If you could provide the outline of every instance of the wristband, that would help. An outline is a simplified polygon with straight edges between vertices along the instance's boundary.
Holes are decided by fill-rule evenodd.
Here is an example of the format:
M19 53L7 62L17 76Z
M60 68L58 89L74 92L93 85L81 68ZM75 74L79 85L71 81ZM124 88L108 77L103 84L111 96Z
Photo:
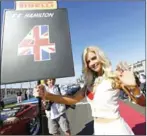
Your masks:
M142 95L142 93L138 95L135 95L135 98L140 98Z

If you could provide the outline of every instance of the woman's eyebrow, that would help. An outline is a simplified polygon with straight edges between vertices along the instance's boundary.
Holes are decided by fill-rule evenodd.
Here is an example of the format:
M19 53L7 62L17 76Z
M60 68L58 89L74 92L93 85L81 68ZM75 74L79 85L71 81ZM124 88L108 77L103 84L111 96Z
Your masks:
M97 58L98 57L94 56L90 59L92 60Z

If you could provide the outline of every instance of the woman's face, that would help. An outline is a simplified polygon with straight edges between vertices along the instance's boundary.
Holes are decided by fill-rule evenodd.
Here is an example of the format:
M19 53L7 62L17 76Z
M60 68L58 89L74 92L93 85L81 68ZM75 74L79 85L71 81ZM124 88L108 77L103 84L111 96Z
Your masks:
M94 52L88 52L87 55L86 60L88 68L95 72L100 72L102 69L102 65L99 60L99 59Z

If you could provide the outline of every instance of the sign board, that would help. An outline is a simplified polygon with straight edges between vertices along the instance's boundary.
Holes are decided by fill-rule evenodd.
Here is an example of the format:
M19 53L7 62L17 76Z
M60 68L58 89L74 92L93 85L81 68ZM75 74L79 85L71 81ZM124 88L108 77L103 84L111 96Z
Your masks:
M15 3L16 7L16 10L38 10L53 9L57 9L57 1L16 1L16 5Z
M58 9L54 10L35 10L21 11L9 10L5 12L5 17L3 28L4 32L3 33L3 39L2 44L3 48L2 53L2 61L1 80L1 84L13 83L33 81L49 78L54 78L69 77L74 76L73 56L72 55L70 35L69 28L67 10L65 9Z

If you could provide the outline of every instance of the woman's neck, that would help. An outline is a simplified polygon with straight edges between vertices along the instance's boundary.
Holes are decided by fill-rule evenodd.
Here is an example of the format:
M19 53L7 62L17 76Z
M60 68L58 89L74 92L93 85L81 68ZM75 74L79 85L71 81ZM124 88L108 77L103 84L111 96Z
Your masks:
M104 73L105 72L101 69L97 74L98 77L103 75Z
M51 88L55 85L48 85L49 88Z

